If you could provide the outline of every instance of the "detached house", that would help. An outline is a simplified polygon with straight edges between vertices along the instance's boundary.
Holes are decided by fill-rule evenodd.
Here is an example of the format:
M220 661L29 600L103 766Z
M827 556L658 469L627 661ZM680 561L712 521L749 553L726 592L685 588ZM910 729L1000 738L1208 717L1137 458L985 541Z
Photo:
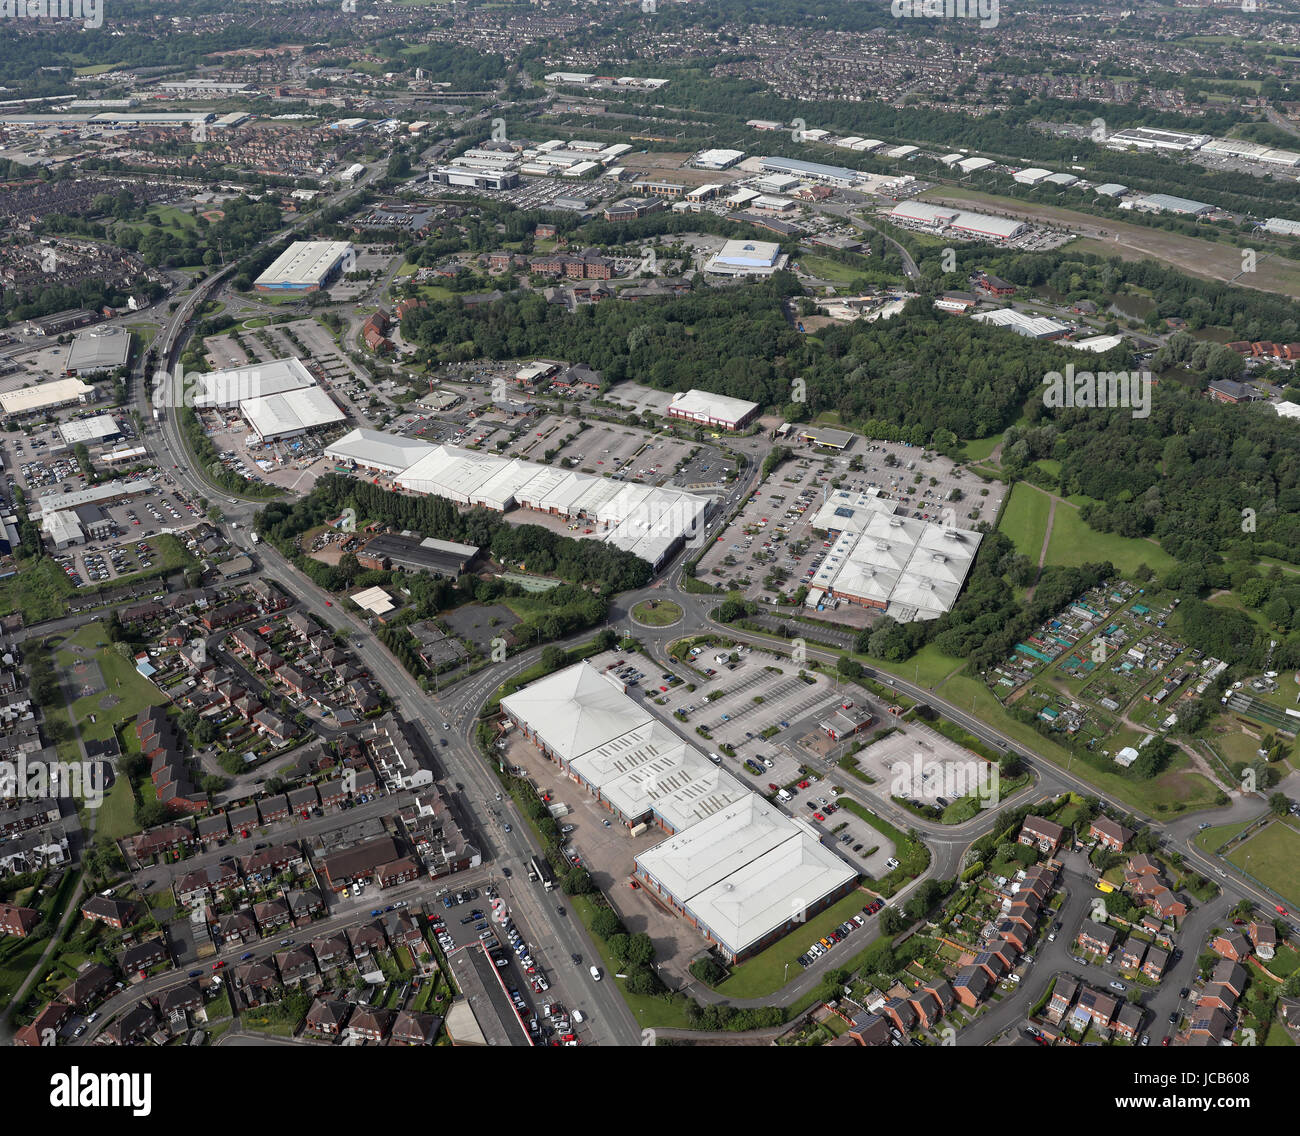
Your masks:
M119 930L131 924L135 916L135 905L130 902L103 896L94 896L82 905L81 915L88 920L100 922Z
M1223 932L1211 942L1211 949L1222 957L1235 962L1244 962L1249 956L1251 952L1250 944L1236 929Z
M311 1006L305 1021L306 1029L313 1032L327 1036L340 1036L353 1010L352 1005L342 1001L318 997Z
M1117 852L1122 852L1135 835L1133 831L1107 818L1101 818L1092 822L1088 835L1101 845Z
M1019 837L1019 842L1026 845L1035 846L1042 852L1053 856L1059 848L1064 836L1064 829L1059 824L1036 816L1025 817Z
M1085 951L1108 958L1117 938L1117 933L1114 929L1091 920L1085 920L1078 935L1077 943Z
M1248 928L1249 937L1260 960L1271 960L1275 953L1277 942L1277 935L1275 927L1270 923L1252 921Z

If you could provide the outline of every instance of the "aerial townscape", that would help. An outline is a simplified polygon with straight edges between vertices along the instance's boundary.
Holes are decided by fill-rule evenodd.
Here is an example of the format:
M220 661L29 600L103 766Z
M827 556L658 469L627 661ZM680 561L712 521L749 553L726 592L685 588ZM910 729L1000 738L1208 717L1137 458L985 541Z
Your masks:
M232 1074L243 1049L367 1049L378 1073L396 1048L867 1047L909 1076L930 1048L1027 1050L1101 1049L1083 1099L1114 1110L1249 1109L1270 1061L1252 1050L1300 1045L1300 1L914 0L26 0L4 10L0 82L0 1043L54 1081L50 1105L162 1111L93 1070L168 1070L192 1097L191 1049Z

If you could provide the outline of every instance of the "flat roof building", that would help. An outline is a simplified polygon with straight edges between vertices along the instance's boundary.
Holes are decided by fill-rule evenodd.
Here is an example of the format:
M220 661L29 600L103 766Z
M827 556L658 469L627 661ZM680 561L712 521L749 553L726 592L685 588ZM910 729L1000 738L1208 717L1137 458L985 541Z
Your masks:
M353 251L350 242L328 241L295 241L254 281L256 291L308 292L318 290L328 278Z
M326 447L325 455L333 460L377 472L396 475L411 467L422 457L438 447L432 443L362 427L352 430Z
M0 394L0 413L17 416L36 413L58 407L88 401L95 393L94 387L74 378L68 378L50 381Z
M194 396L194 405L198 408L233 408L247 401L316 386L316 380L300 360L294 357L280 359L257 363L248 367L215 371L196 376L198 387Z
M59 430L68 445L97 445L120 437L121 429L111 414L100 414L89 417L76 419L60 424Z
M64 370L66 374L71 376L109 371L126 366L130 356L131 334L125 327L105 326L78 333L69 348Z
M857 873L822 844L808 824L785 815L752 792L740 800L635 858L638 879L712 941L731 963L748 957L847 893L857 884Z
M801 179L812 179L826 182L845 187L855 185L865 179L861 172L846 168L794 159L779 157L765 157L760 160L763 171L767 173L783 173L792 175Z
M1048 340L1058 338L1069 330L1066 325L1046 317L1032 317L1011 308L1005 308L972 315L971 319L976 321L1006 328L1020 335L1036 339Z
M345 415L324 390L315 385L245 400L240 403L240 411L259 438L264 442L277 439L294 437L315 429L345 421Z
M667 416L734 431L742 428L754 419L760 407L758 403L699 390L693 389L673 395L666 412Z
M1147 212L1172 212L1177 214L1198 216L1214 211L1214 205L1163 193L1148 195L1121 203L1121 208L1131 208Z

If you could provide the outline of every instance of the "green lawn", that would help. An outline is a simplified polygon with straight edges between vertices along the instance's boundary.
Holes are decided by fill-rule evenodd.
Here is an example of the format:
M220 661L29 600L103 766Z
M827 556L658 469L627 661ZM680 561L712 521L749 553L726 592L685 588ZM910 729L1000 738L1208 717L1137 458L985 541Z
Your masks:
M1011 539L1018 552L1028 557L1036 565L1042 549L1043 539L1046 533L1051 503L1048 495L1027 482L1018 482L1013 487L1009 501L1003 511L999 529Z
M977 462L986 460L997 446L1002 439L1002 434L995 434L986 438L969 440L965 441L962 446L962 452L966 459Z
M21 613L28 624L55 618L67 611L66 599L78 591L66 575L52 559L43 559L20 562L17 574L0 582L0 615Z
M856 888L852 893L791 931L774 944L735 968L730 976L716 990L727 998L742 999L763 997L780 989L788 979L796 977L803 971L797 960L813 943L860 911L871 898Z
M1294 903L1300 904L1300 833L1282 821L1275 821L1229 853L1228 860Z
M158 688L138 674L132 661L122 656L109 641L103 623L96 621L84 625L57 646L56 661L60 667L69 667L79 658L97 661L106 685L106 691L76 699L72 703L73 718L85 740L104 740L112 736L117 723L135 718L146 706L166 703L166 698ZM77 657L70 648L74 644L84 648L86 653ZM102 704L108 696L119 700L111 707L105 708Z
M671 601L663 600L647 600L635 605L631 612L632 618L642 624L655 627L662 627L674 624L682 618L683 610L681 606Z
M1075 509L1058 506L1048 547L1047 563L1052 565L1077 566L1087 562L1109 561L1123 574L1132 575L1140 565L1145 564L1157 572L1164 572L1176 566L1176 561L1156 544L1147 540L1123 537L1113 533L1099 533L1083 522Z
M129 780L119 776L106 796L104 803L101 807L96 824L96 835L116 840L139 831L139 827L134 818L134 797Z

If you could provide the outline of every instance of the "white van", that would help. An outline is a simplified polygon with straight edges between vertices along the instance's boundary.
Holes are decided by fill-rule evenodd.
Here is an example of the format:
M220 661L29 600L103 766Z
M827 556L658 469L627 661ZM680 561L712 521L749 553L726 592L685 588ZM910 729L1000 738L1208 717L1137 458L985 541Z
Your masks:
M785 789L783 788L778 790L777 795L778 799L783 802L787 802L791 800L793 796Z
M571 1013L571 1019L574 1024L581 1024L584 1020L584 1016L580 1010L574 1009Z
M722 761L721 756L715 752L711 752L709 755L709 759L716 765L721 765Z

